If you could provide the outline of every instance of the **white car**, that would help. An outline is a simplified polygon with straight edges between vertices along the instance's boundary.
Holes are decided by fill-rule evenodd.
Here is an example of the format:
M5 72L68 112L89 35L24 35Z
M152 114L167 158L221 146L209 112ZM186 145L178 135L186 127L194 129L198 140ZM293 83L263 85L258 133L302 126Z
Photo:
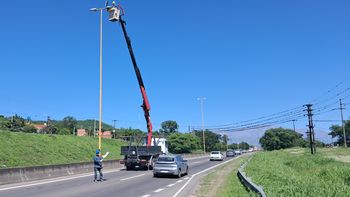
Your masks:
M210 154L210 161L217 160L218 160L222 161L223 159L223 154L219 151L212 151Z

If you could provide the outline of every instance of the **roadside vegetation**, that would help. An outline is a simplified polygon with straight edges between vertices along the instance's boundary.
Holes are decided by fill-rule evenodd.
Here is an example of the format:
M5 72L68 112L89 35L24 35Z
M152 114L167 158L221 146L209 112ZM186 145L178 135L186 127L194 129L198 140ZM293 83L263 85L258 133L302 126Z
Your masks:
M230 197L234 196L245 197L250 197L257 196L256 194L248 191L241 183L237 175L238 168L248 159L249 155L245 155L240 158L226 164L218 168L204 177L199 184L199 186L197 187L195 196L202 197Z
M92 161L93 155L94 157L96 147L98 147L98 139L93 137L80 137L63 135L40 134L16 132L12 132L0 130L0 168L36 166L41 165L63 164L67 163L84 162ZM109 151L110 153L106 160L116 159L120 159L120 147L125 143L120 140L110 139L102 139L102 153Z
M17 115L7 117L0 115L0 130L3 130L20 133L30 133L63 136L76 136L79 128L85 131L85 135L93 137L98 135L98 127L97 125L98 121L94 120L77 120L71 116L67 116L60 120L53 120L49 117L44 121L34 121L29 118L25 119ZM191 132L185 133L179 131L179 126L176 121L168 120L161 123L161 128L157 131L153 131L153 137L158 138L167 138L169 147L169 152L177 154L186 153L195 153L203 150L203 139L201 130L194 130ZM138 145L143 145L144 139L147 135L147 133L139 129L127 128L115 128L112 126L102 122L102 132L110 131L110 137L116 139L122 139L134 143L138 143ZM242 142L238 144L228 144L229 139L227 135L223 135L215 133L209 130L205 130L205 137L206 151L219 150L224 150L228 147L236 149L249 149L250 145L246 142ZM132 139L138 139L136 140L130 140Z
M313 197L326 196L337 196L341 197L349 196L350 186L350 164L342 161L341 159L335 159L338 157L350 155L350 149L336 148L317 148L317 154L313 155L310 154L308 149L297 148L296 148L277 151L263 152L255 154L253 158L245 169L245 171L249 177L252 177L253 182L264 187L264 190L267 196L288 196L292 197L303 196Z

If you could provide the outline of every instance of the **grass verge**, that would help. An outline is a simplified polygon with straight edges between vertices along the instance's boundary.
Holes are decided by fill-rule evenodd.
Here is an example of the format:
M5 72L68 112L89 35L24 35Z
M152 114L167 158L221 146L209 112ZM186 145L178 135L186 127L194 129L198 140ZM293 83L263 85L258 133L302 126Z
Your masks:
M317 155L311 155L307 149L288 149L288 150L265 152L261 152L255 155L246 168L245 171L249 177L252 177L253 182L259 185L262 185L267 196L275 197L276 196L286 196L293 197L306 196L310 197L329 196L343 197L349 196L350 186L350 164L330 158L333 155L343 155L345 154L342 149L317 149Z
M79 162L92 161L95 151L98 146L98 138L55 135L19 133L4 131L0 131L0 168L9 167L22 167L42 165L62 164ZM120 159L120 148L123 143L118 140L106 139L102 139L102 153L109 151L110 155L105 159Z
M237 175L238 168L249 158L246 154L240 158L219 167L214 171L205 176L201 181L196 191L196 196L201 197L233 197L231 196L247 197L256 196L255 194L248 191L246 189L241 183Z

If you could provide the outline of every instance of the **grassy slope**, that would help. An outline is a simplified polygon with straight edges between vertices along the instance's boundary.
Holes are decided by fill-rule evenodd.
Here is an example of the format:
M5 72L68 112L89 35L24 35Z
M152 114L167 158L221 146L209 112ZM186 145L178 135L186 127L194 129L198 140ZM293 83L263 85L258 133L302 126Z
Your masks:
M196 196L201 197L201 196L226 197L236 196L243 197L247 197L258 196L246 190L246 188L241 184L237 174L238 169L242 163L246 161L247 157L243 156L243 158L240 158L221 167L205 176L201 181L199 187L196 192Z
M311 155L308 149L289 149L289 150L266 152L262 152L255 155L246 169L248 176L252 177L253 181L259 185L263 185L267 196L306 196L310 197L329 196L349 196L350 186L350 164L329 158L330 155L346 154L350 155L350 150L338 149L317 149L317 155Z
M0 131L0 168L5 166L10 167L18 167L42 165L58 164L79 162L88 161L92 161L95 151L98 146L98 138L69 136L51 135L35 134L17 133L4 131ZM110 155L105 159L117 159L121 158L120 153L120 147L123 143L118 140L106 139L102 139L102 152L110 151Z

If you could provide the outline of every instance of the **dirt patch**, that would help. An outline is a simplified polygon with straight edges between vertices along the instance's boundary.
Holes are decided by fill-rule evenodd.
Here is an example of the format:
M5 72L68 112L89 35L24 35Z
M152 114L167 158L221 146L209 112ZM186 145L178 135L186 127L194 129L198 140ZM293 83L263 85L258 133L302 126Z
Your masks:
M350 155L346 155L348 156L327 156L328 158L332 158L338 161L345 162L346 163L350 163Z

